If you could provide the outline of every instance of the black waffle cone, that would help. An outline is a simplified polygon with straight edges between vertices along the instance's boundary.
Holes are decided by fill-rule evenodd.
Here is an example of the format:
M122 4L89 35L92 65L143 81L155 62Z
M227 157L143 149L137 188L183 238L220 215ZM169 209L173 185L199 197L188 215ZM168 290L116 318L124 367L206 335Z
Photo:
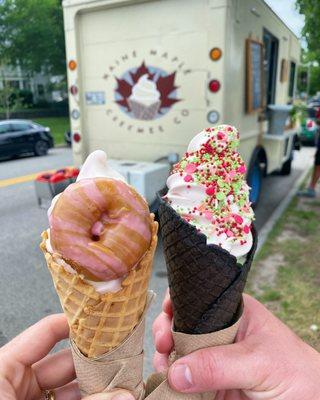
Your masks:
M236 258L227 251L216 245L207 245L205 235L197 232L196 228L181 218L167 203L160 199L159 214L160 228L168 274L170 293L173 305L174 325L176 331L191 334L201 334L213 332L223 329L233 324L238 314L238 310L241 305L243 292L256 248L257 244L257 236L254 227L252 228L253 240L253 245L243 265L238 264Z

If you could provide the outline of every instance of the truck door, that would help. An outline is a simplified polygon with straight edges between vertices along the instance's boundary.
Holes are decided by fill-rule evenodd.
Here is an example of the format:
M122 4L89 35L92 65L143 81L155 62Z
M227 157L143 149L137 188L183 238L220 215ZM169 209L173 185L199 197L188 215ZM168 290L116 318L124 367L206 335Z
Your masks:
M265 83L265 91L266 89L265 95L266 105L270 104L274 104L275 100L276 92L276 84L277 70L278 54L279 42L277 38L271 33L264 28L263 39L265 49L264 58Z

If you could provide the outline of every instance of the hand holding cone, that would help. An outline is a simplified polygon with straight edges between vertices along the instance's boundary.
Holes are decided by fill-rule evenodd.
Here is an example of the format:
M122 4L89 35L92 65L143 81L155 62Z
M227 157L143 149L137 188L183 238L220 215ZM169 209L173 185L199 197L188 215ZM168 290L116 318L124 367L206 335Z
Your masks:
M124 178L108 167L106 156L103 152L98 151L91 154L82 168L76 183L69 186L59 197L55 198L49 212L50 229L42 234L41 248L44 253L61 304L69 323L71 344L81 393L86 396L106 390L110 391L118 387L131 391L138 400L143 399L144 389L142 378L144 323L145 314L152 298L148 293L148 287L157 241L158 223L154 221L154 215L150 213L146 202L135 190L124 182Z

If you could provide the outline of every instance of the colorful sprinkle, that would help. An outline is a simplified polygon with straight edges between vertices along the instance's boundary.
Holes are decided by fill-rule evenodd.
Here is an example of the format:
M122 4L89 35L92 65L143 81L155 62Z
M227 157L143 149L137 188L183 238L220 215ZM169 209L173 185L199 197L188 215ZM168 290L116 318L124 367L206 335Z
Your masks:
M197 185L204 186L206 195L203 201L194 208L182 207L181 214L188 215L188 221L208 236L213 235L217 236L225 235L233 242L243 245L247 244L245 235L249 234L251 229L251 223L254 218L253 212L250 206L248 187L245 180L246 167L240 155L236 150L239 143L239 132L234 128L227 125L221 125L216 127L205 129L205 136L207 140L197 151L187 152L179 163L174 166L172 173L181 175L186 183L193 182L193 188ZM188 184L187 189L192 187ZM205 217L206 222L201 216Z
M189 163L191 164L187 164L187 166L185 168L185 172L189 174L190 174L194 173L197 169L197 165L194 163Z
M193 177L191 175L187 175L184 177L184 181L187 182L192 182L193 181Z

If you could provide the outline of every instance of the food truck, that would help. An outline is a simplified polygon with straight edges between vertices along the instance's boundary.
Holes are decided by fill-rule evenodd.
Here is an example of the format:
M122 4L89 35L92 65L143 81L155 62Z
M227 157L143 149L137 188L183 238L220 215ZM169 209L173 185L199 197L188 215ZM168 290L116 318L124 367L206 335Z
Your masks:
M88 154L97 148L105 150L113 163L152 204L157 189L163 188L171 163L184 153L191 138L205 127L225 123L235 125L240 131L240 152L246 161L252 202L258 201L263 176L277 170L285 174L290 173L295 141L295 130L288 127L286 107L282 107L283 123L270 125L270 115L278 115L276 111L270 111L268 105L283 106L293 101L296 84L297 68L300 56L300 45L296 36L263 0L63 0L68 72L69 98L74 160L76 165L81 165Z

